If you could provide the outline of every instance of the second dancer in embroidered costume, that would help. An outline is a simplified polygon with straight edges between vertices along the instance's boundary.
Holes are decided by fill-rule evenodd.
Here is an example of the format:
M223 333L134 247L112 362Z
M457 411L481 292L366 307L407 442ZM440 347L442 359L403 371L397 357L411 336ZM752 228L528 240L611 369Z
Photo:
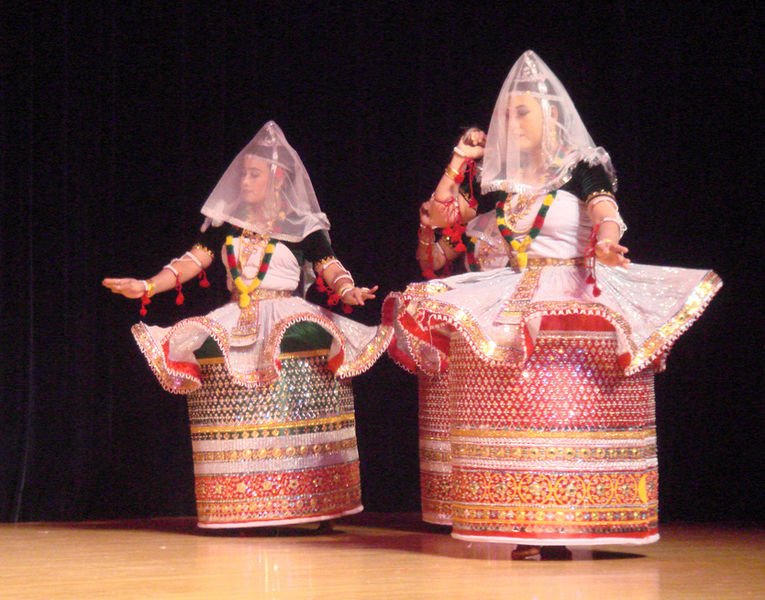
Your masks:
M473 128L462 136L432 198L422 206L417 258L429 282L417 283L387 298L384 313L397 332L390 353L399 364L420 376L420 454L423 518L429 522L452 525L453 536L463 540L513 543L518 558L536 557L545 546L648 543L658 539L658 479L653 379L676 340L699 316L722 284L712 271L630 264L620 240L625 228L615 198L616 179L609 155L592 141L564 87L538 56L527 50L513 66L497 99L488 134ZM463 256L467 272L439 279L433 277ZM454 232L464 233L465 240L454 240Z
M161 385L170 392L188 395L199 526L213 528L263 526L326 520L362 510L351 377L368 370L386 349L392 336L391 327L368 327L304 300L304 291L316 276L332 302L351 308L375 297L376 288L359 287L334 254L328 237L329 221L319 207L307 170L277 124L269 121L231 163L201 210L206 219L196 246L148 280L105 278L104 285L128 298L142 298L142 315L154 293L176 289L181 302L181 284L204 273L219 248L222 252L232 301L206 316L184 319L168 329L141 323L133 326L133 334Z

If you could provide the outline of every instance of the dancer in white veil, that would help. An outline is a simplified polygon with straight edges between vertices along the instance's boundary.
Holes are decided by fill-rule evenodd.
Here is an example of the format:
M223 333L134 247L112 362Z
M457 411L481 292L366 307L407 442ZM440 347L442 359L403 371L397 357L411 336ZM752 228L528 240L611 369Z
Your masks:
M658 539L658 484L653 379L675 341L700 315L722 283L712 271L630 264L620 240L626 229L615 198L616 178L609 154L593 142L561 82L535 53L527 50L514 64L500 92L487 134L471 128L460 139L433 196L421 206L417 258L429 282L410 285L404 292L388 296L384 312L396 330L393 359L420 376L420 448L423 516L425 520L450 526L459 540L516 543L515 558L542 557L550 546L648 543ZM437 279L459 259L466 273Z
M329 222L319 205L306 169L276 123L269 121L234 159L201 209L206 218L196 245L148 279L108 278L102 283L115 293L142 300L142 315L154 294L176 289L180 300L182 283L204 274L219 249L226 269L231 302L205 316L185 319L167 329L140 323L133 327L133 334L161 385L170 392L188 394L199 526L212 528L263 526L327 520L362 510L352 391L349 378L368 370L385 350L391 338L391 328L366 326L302 299L304 291L315 275L330 304L361 305L375 297L376 288L359 287L334 254L328 236Z

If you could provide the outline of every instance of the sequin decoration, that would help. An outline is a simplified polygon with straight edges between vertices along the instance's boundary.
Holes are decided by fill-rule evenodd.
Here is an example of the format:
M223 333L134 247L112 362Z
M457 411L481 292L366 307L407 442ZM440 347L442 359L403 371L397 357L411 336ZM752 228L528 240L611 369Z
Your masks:
M480 360L462 336L452 339L448 385L450 469L422 466L423 488L428 491L429 509L441 514L441 522L452 522L454 536L462 539L524 543L580 544L595 543L647 543L658 538L658 472L656 454L653 372L649 369L626 377L615 360L616 342L614 334L541 332L530 360L520 367L497 367ZM433 414L436 401L433 397L424 399ZM429 431L421 425L421 437ZM447 502L440 494L449 493Z
M208 528L264 526L306 522L352 514L361 510L360 481L351 382L336 379L326 365L326 353L307 352L280 356L281 369L279 378L268 387L246 388L233 381L221 358L200 360L203 386L188 397L199 526Z
M446 374L431 376L421 373L418 376L419 398L419 443L420 477L422 517L426 522L444 525L451 524L450 484L452 459L451 452L449 414L448 378Z

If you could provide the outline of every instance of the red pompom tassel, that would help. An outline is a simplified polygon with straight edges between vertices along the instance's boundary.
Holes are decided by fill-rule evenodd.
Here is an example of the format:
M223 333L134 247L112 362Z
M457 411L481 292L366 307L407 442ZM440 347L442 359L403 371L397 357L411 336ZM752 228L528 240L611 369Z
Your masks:
M200 272L199 276L199 286L202 288L208 288L210 287L210 283L207 277L206 272L204 269Z
M151 299L149 298L148 293L144 293L141 299L141 306L139 312L139 313L142 317L147 315L147 311L146 306L151 303Z
M353 311L353 306L349 305L350 304L343 303L342 306L342 311L346 314L351 314Z
M595 225L591 233L590 242L589 246L585 251L585 262L588 273L586 279L586 283L593 286L593 296L597 297L601 294L601 290L597 285L596 275L595 271L596 265L595 247L597 242L597 233L600 225Z
M179 275L176 275L176 283L175 287L177 294L175 301L176 305L181 306L184 302L185 298L182 292L182 284L180 281Z

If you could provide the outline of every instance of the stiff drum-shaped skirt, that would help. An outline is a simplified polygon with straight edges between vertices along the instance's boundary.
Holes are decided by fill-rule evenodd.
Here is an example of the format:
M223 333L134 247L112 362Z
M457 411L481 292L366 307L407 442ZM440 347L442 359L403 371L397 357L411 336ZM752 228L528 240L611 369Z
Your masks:
M199 527L214 528L268 526L325 520L361 511L360 477L354 418L353 395L350 381L337 379L327 367L327 349L300 352L284 353L279 357L281 365L279 378L268 387L246 388L233 381L221 357L199 359L204 386L188 396Z
M658 489L653 372L650 368L626 377L616 361L616 340L613 331L559 331L542 329L533 353L523 366L497 366L478 359L462 336L456 335L450 343L450 368L446 387L442 377L421 376L420 431L422 496L424 520L453 526L453 536L464 540L534 544L648 543L658 539Z
M440 525L450 525L452 521L452 511L450 494L452 465L450 433L449 384L447 374L433 375L418 373L418 382L419 408L418 415L421 505L423 521Z

